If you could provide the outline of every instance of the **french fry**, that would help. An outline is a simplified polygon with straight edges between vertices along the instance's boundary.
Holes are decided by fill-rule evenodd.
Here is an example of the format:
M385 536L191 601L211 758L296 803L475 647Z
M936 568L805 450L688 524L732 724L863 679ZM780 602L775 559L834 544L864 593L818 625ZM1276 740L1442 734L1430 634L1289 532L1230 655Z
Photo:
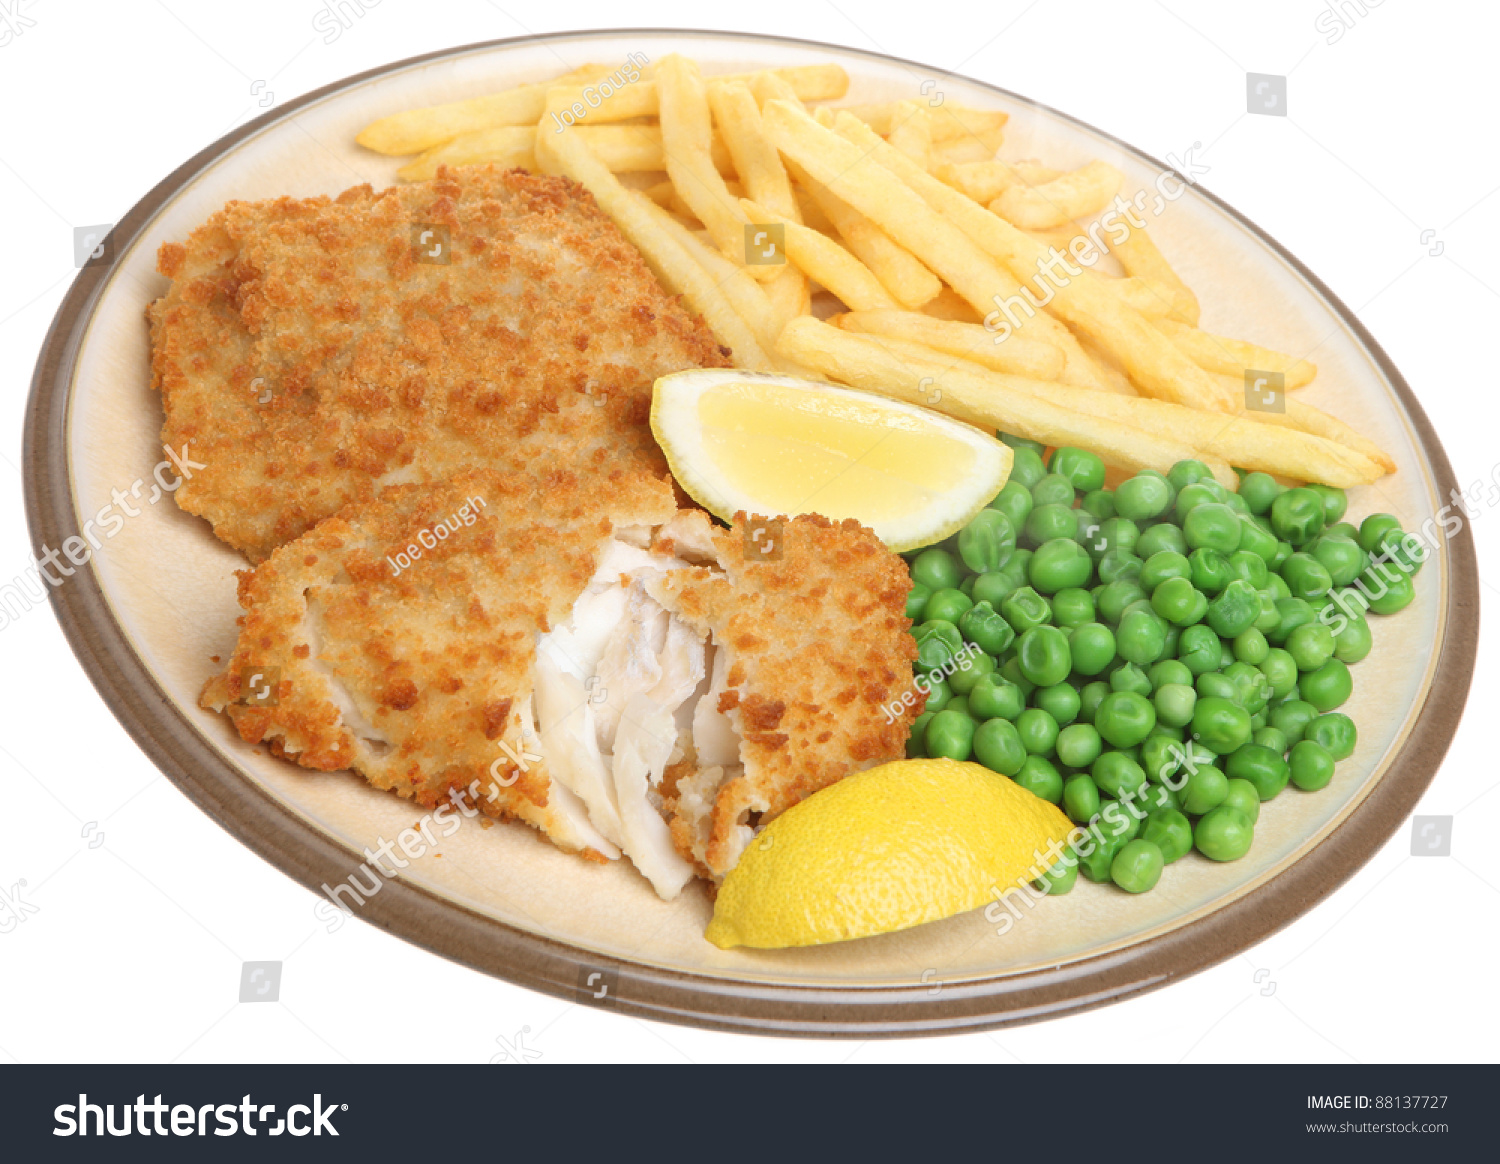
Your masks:
M916 309L932 300L942 289L941 281L912 255L893 241L867 218L833 194L794 163L788 162L798 183L818 205L830 224L855 256L865 263L897 301L904 307Z
M759 108L749 87L743 82L719 82L708 85L707 93L709 106L747 196L783 218L801 223L800 210L792 193L791 185L776 148L765 135Z
M1182 313L1196 308L1196 301L1183 289L1148 276L1128 276L1123 278L1103 280L1104 284L1124 303L1156 325L1170 318L1182 318Z
M1207 371L1232 376L1242 376L1246 368L1282 373L1285 387L1289 391L1306 386L1315 378L1317 371L1315 364L1249 342L1214 335L1171 319L1156 319L1155 326L1192 359Z
M559 85L581 84L604 75L608 70L602 65L590 65L550 81L526 85L468 100L400 112L370 123L355 138L359 144L378 153L394 156L417 154L464 134L504 127L535 126L544 113L548 90Z
M397 171L398 177L413 181L430 179L441 165L454 166L480 164L489 162L535 170L534 149L537 134L552 131L528 127L503 127L464 135L429 150ZM619 125L577 126L570 131L582 135L598 158L614 173L663 170L665 165L660 128L653 126ZM730 153L716 137L712 147L713 164L722 176L734 176L736 172Z
M929 153L929 168L950 164L983 164L993 160L997 151L1003 144L1003 135L997 133L965 137L934 143Z
M1012 185L989 206L992 211L1022 229L1047 229L1101 211L1119 191L1124 176L1116 168L1100 161L1092 161L1086 165L1043 184L1035 186Z
M1056 380L1063 371L1065 360L1062 352L1050 344L1017 335L1000 344L995 344L995 334L979 324L940 320L921 313L885 310L847 312L832 321L845 330L920 343L944 353L960 356L995 371L1041 380Z
M1180 459L1202 459L1199 450L1174 438L1138 430L1119 420L1104 420L1066 406L1050 397L1054 384L995 374L956 357L924 358L922 346L850 333L807 316L788 323L777 344L777 352L851 386L924 406L991 431L998 429L1049 445L1087 447L1112 466L1132 472L1150 468L1165 472ZM1227 488L1237 480L1228 463L1207 463ZM1080 397L1106 396L1115 402L1129 399L1074 389Z
M1199 321L1199 305L1195 295L1163 256L1145 226L1136 227L1132 224L1128 234L1122 241L1111 241L1110 251L1125 269L1127 275L1147 277L1177 288L1178 300L1186 306L1177 316L1183 322L1196 327Z
M1386 451L1342 421L1298 399L1283 394L1284 411L1244 409L1243 414L1259 423L1297 430L1336 443L1373 462L1387 472L1396 472L1396 462ZM1220 377L1226 388L1238 391L1243 399L1244 381L1243 371L1239 377L1228 376Z
M767 100L779 99L789 101L801 107L802 101L795 89L784 77L773 71L766 71L755 75L749 83L758 105L762 108Z
M938 179L955 188L976 202L987 205L1014 186L1041 185L1060 177L1062 173L1032 162L1006 162L997 159L964 164L947 163L936 165L933 172Z
M870 141L937 186L945 188L849 114L840 114L839 120L859 127L863 134L860 146L825 128L789 103L770 101L763 110L766 127L779 149L837 196L851 204L948 283L982 317L992 313L995 305L1021 294L1017 278L975 247L975 243L884 165L877 163ZM1068 362L1064 375L1068 382L1105 387L1091 363L1067 328L1046 314L1037 314L1027 324L1034 329L1031 338L1042 339L1062 349ZM1165 338L1153 332L1164 348L1172 348ZM1204 376L1185 356L1182 362ZM972 209L992 219L980 206Z
M567 113L596 122L617 122L631 118L660 116L659 93L660 66L658 62L656 79L644 79L620 88L606 99L591 106L582 85L555 84L546 95L546 114ZM836 65L810 65L769 70L788 82L799 100L819 100L838 99L848 91L848 75L841 67ZM755 82L758 72L725 75L713 79Z
M723 255L749 271L756 280L768 282L780 273L774 267L746 266L745 227L748 221L711 161L712 125L705 84L696 63L675 53L661 59L656 69L656 82L660 96L661 134L666 170L683 199L709 231Z
M787 257L809 277L831 292L847 305L856 310L899 307L877 278L856 258L833 240L800 224L779 217L748 199L743 199L740 205L750 220L759 223L780 223L783 227Z
M1086 334L1125 368L1135 384L1148 395L1194 407L1233 412L1236 401L1139 314L1110 292L1103 278L1081 267L1064 285L1059 279L1049 285L1046 307ZM1015 279L1039 277L1053 260L1046 247L1014 226L918 168L852 116L839 116L834 132L859 153L897 177L933 211L988 254L1008 265ZM1022 299L1018 291L995 302L1009 318L1012 302L1033 313L1032 295ZM1034 313L1024 323L1029 327L1044 316ZM949 282L969 299L967 292L950 278ZM934 265L933 270L947 279L947 274Z
M943 285L937 297L921 307L921 313L940 320L978 324L982 323L982 317L969 303L950 287Z
M980 136L1002 130L1008 121L1009 114L1000 111L978 110L945 101L939 106L928 106L934 142L944 142L970 136ZM848 112L866 122L875 132L884 136L890 132L897 102L848 107Z
M924 169L928 168L932 151L932 135L930 122L925 109L909 101L900 101L891 119L891 127L887 136L888 142Z
M539 135L538 162L546 172L564 174L590 190L601 209L642 254L648 265L670 290L681 295L690 307L701 315L719 341L732 349L738 366L757 371L773 371L775 364L715 281L663 227L649 208L651 201L627 189L591 152L583 138L573 133Z

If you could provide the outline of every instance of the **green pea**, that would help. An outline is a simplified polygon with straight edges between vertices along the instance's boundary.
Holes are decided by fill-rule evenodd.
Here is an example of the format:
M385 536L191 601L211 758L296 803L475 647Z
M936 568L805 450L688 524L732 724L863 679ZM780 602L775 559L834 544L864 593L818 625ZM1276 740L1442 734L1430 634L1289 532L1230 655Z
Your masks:
M1147 673L1151 692L1159 691L1161 687L1170 684L1181 684L1191 686L1193 682L1193 674L1179 659L1167 658L1152 664Z
M1114 661L1116 654L1115 636L1108 627L1094 621L1075 627L1068 638L1072 667L1081 675L1092 676L1100 674Z
M1115 491L1115 506L1117 514L1137 522L1146 521L1160 516L1172 503L1173 493L1165 479L1157 475L1138 474L1121 483Z
M975 724L972 718L960 711L945 708L936 713L926 727L924 739L927 754L931 757L964 761L969 759L975 735Z
M999 440L1014 450L1028 450L1035 453L1040 460L1046 449L1045 445L1040 442L1002 431L997 431L996 435Z
M1279 600L1291 597L1290 589L1284 579L1278 573L1269 573L1268 582L1266 589L1270 591L1274 600Z
M1105 478L1105 467L1103 461L1094 453L1083 449L1065 446L1055 449L1048 466L1052 472L1070 479L1077 491L1086 492L1102 488Z
M1369 557L1355 541L1332 537L1325 533L1312 547L1311 554L1328 574L1331 587L1343 587L1352 583L1367 568Z
M1004 514L1010 522L1013 530L1020 530L1034 505L1034 501L1029 490L1012 476L996 497L989 503L988 507Z
M1036 506L1056 504L1071 508L1075 503L1077 491L1071 479L1061 474L1051 471L1039 481L1030 487Z
M1194 842L1200 853L1212 860L1222 862L1238 860L1248 852L1253 842L1253 825L1242 812L1232 807L1221 806L1205 814L1194 830Z
M1149 818L1150 814L1168 808L1178 808L1178 803L1175 794L1161 785L1148 783L1144 785L1134 794L1133 801L1135 806Z
M973 715L981 721L999 717L1013 722L1025 709L1025 697L1020 688L997 674L982 675L968 694L969 707Z
M1081 707L1081 697L1077 688L1071 682L1061 682L1055 685L1041 688L1033 694L1033 703L1053 717L1061 727L1071 724L1078 718Z
M1281 566L1280 573L1285 580L1292 595L1299 598L1310 599L1320 597L1328 592L1332 585L1332 579L1328 571L1314 555L1303 552L1296 552L1289 556Z
M1293 746L1289 755L1290 775L1291 782L1304 791L1318 791L1331 781L1335 767L1335 760L1326 748L1312 740L1304 739Z
M1188 556L1193 585L1208 595L1217 595L1235 579L1235 573L1227 557L1214 548L1204 546L1193 550Z
M1361 522L1358 535L1358 544L1368 553L1375 553L1379 548L1384 537L1391 532L1401 532L1403 528L1399 519L1388 513L1376 513L1368 516Z
M1274 555L1268 561L1269 568L1275 572L1290 555L1295 549L1290 542L1282 540L1277 542ZM1284 582L1280 585L1285 586Z
M1256 666L1264 662L1268 656L1270 648L1264 635L1260 630L1252 626L1234 638L1232 649L1237 660Z
M1002 665L999 673L1004 679L1020 688L1024 697L1029 699L1036 686L1022 674L1017 660L1013 653Z
M1175 578L1190 581L1191 577L1191 567L1186 556L1175 551L1167 550L1154 554L1144 562L1139 579L1140 586L1148 592L1152 592L1165 581Z
M1227 781L1227 792L1222 805L1241 811L1253 826L1258 821L1261 801L1258 791L1253 783L1244 779L1232 778Z
M1207 625L1223 638L1232 639L1252 627L1261 614L1261 604L1258 592L1247 582L1237 578L1227 584L1219 595L1207 605L1206 619Z
M1271 562L1277 558L1279 543L1273 534L1262 526L1259 519L1241 516L1241 536L1239 546L1235 553L1246 553L1257 559L1269 570Z
M1115 856L1111 865L1111 879L1122 889L1134 894L1146 892L1155 887L1160 878L1164 864L1164 855L1155 843L1138 838L1127 842Z
M1343 626L1334 632L1335 645L1334 657L1347 664L1356 663L1368 656L1373 645L1373 638L1367 621L1362 617L1344 618Z
M1052 616L1050 604L1030 586L1025 586L1012 593L1001 605L1000 612L1005 621L1017 632L1023 634L1029 630L1049 623Z
M930 721L936 713L932 711L925 711L914 720L906 743L905 754L907 758L922 758L926 757L925 744L925 731Z
M1110 694L1110 689L1107 683L1100 681L1095 681L1087 684L1080 690L1080 706L1079 721L1093 724L1099 704Z
M1197 695L1192 687L1182 684L1172 683L1165 685L1157 690L1154 697L1154 704L1158 721L1173 726L1185 726L1192 721Z
M1357 742L1357 730L1351 718L1342 713L1334 712L1321 715L1308 724L1303 737L1320 745L1328 751L1335 761L1346 759L1353 753Z
M1033 885L1039 891L1050 896L1059 896L1070 892L1076 883L1079 869L1079 859L1071 851L1063 854Z
M1414 586L1410 577L1389 566L1377 566L1373 564L1358 580L1358 584L1367 596L1369 609L1378 614L1385 615L1397 613L1411 603L1415 596Z
M1077 627L1095 621L1095 602L1089 591L1080 587L1062 588L1052 595L1052 606L1055 625L1070 631Z
M1003 775L1014 777L1021 772L1027 757L1027 752L1015 724L1005 718L992 718L982 722L972 734L972 745L974 758L986 767Z
M1241 479L1237 493L1244 499L1252 514L1263 515L1269 511L1275 499L1282 491L1282 487L1268 474L1261 472L1251 472Z
M1126 612L1122 617L1116 635L1116 648L1120 657L1138 665L1148 665L1161 656L1165 647L1166 623L1149 609L1136 608Z
M1087 583L1093 572L1093 563L1087 552L1074 541L1063 538L1054 538L1043 543L1036 551L1029 564L1028 577L1033 588L1044 594L1052 594L1060 590L1080 587Z
M1020 769L1012 778L1017 784L1050 803L1059 804L1063 797L1064 779L1056 767L1044 757L1027 755ZM976 733L976 755L978 744L978 733Z
M974 606L973 601L955 588L935 591L927 601L926 616L928 620L939 620L957 624L962 616Z
M1281 648L1273 648L1268 650L1266 659L1258 666L1271 686L1272 699L1286 699L1298 681L1298 669L1295 661L1287 651Z
M1230 754L1248 741L1252 731L1249 712L1225 698L1199 698L1193 711L1192 730L1195 738L1210 750L1220 755Z
M1275 629L1267 633L1268 640L1280 646L1284 645L1290 636L1298 627L1315 622L1316 614L1308 600L1296 597L1276 598L1276 603L1279 619Z
M1344 490L1320 484L1310 484L1305 487L1320 496L1323 504L1325 525L1331 526L1341 521L1347 509L1347 496Z
M1179 639L1177 654L1180 661L1196 676L1218 668L1221 656L1221 644L1218 636L1210 627L1199 625L1184 629Z
M968 653L960 660L959 665L948 677L949 684L956 695L968 697L983 678L997 671L998 663L994 657L982 651Z
M1226 699L1241 706L1240 691L1231 678L1221 672L1206 672L1197 677L1194 687L1197 695L1202 698L1217 698Z
M1194 587L1189 579L1184 577L1174 577L1166 579L1156 586L1151 597L1151 605L1154 612L1162 618L1180 627L1190 625L1202 621L1208 610L1209 603L1206 597Z
M1254 790L1261 801L1273 799L1287 785L1290 770L1281 750L1251 742L1232 753L1226 763L1226 770L1232 784L1249 784ZM1276 730L1268 728L1262 732Z
M956 589L961 579L961 570L953 555L939 547L931 547L922 551L911 564L910 570L913 581L926 587L932 592L948 589Z
M1023 633L1017 643L1017 657L1022 674L1038 687L1047 687L1063 682L1073 668L1067 635L1055 626L1045 625L1032 628Z
M966 696L955 693L943 710L957 712L965 715L977 723L977 719L973 714L969 707Z
M981 650L998 657L1015 641L1015 632L999 613L994 610L988 600L977 602L959 617L957 626L964 639L977 645Z
M1206 482L1198 482L1186 486L1178 491L1173 510L1173 517L1178 525L1185 527L1188 515L1198 506L1219 504L1219 495L1212 483ZM1186 541L1186 531L1184 527L1184 537Z
M914 583L907 595L905 612L907 618L911 620L914 624L923 621L926 605L933 592L930 587L920 584Z
M1145 671L1135 664L1127 662L1118 666L1109 673L1108 682L1112 692L1132 692L1148 697L1152 692L1151 682Z
M964 565L976 573L994 572L1006 562L1016 545L1016 531L1007 516L998 510L986 507L972 518L957 534L957 548Z
M1161 854L1164 864L1171 864L1186 854L1192 847L1193 836L1191 823L1183 813L1175 809L1168 808L1155 811L1147 818L1141 838L1155 845Z
M1108 830L1101 830L1104 834L1103 839L1095 841L1080 841L1076 848L1079 855L1079 868L1084 877L1093 882L1106 884L1110 882L1110 873L1114 857L1127 841L1127 838L1108 835Z
M1091 777L1085 773L1079 773L1065 779L1062 803L1066 815L1076 823L1086 824L1099 812L1100 800L1098 790Z
M1169 470L1166 476L1169 484L1179 492L1188 486L1206 480L1212 480L1212 472L1200 461L1188 459L1175 463Z
M1009 479L1030 490L1047 475L1047 470L1037 450L1028 447L1014 446L1013 461Z
M1119 550L1109 550L1098 560L1097 571L1100 581L1107 584L1123 579L1133 580L1138 579L1142 566L1140 558L1131 551Z
M1352 678L1346 664L1339 660L1331 658L1318 669L1302 676L1299 681L1303 699L1321 712L1330 712L1342 705L1352 693Z
M1118 798L1128 797L1133 799L1147 783L1144 769L1129 753L1117 750L1105 750L1095 758L1091 766L1091 776L1099 792Z
M1073 768L1087 768L1098 758L1102 751L1102 740L1097 730L1091 724L1075 723L1061 729L1056 744L1056 754L1059 762Z
M1269 682L1262 671L1250 664L1236 661L1225 668L1222 674L1232 682L1235 691L1234 700L1254 716L1266 707L1272 694Z
M1295 547L1309 541L1322 531L1325 524L1325 514L1323 498L1316 492L1307 488L1293 488L1279 495L1273 503L1271 510L1272 527L1277 537Z
M1332 655L1335 646L1333 634L1329 628L1320 622L1314 622L1297 627L1287 638L1285 648L1300 671L1315 671L1322 667Z
M1101 702L1095 714L1094 725L1103 737L1115 748L1121 749L1133 747L1141 743L1149 734L1156 721L1155 709L1141 693L1128 691L1117 691L1110 694Z
M1188 549L1180 528L1168 520L1148 527L1143 530L1136 544L1135 553L1145 561L1157 553L1167 551L1185 555Z
M1022 742L1028 754L1050 756L1054 753L1060 730L1056 720L1048 713L1042 709L1033 707L1026 710L1014 721Z
M1081 507L1096 515L1102 520L1118 516L1115 505L1113 492L1102 488L1087 491L1081 502Z
M989 572L976 576L970 594L976 605L987 602L994 609L1023 584L1024 580L1011 573L1007 562L1007 569L996 572Z
M1279 756L1284 756L1289 746L1286 737L1278 728L1267 726L1258 728L1252 733L1252 741L1255 745L1263 747Z
M1200 765L1190 772L1180 794L1182 812L1196 816L1210 811L1222 803L1227 794L1228 780L1223 771L1215 765Z
M1318 709L1311 704L1301 700L1289 700L1271 709L1271 726L1282 732L1290 746L1294 746L1304 738L1306 728L1319 714Z
M1184 536L1190 548L1211 548L1224 555L1229 555L1239 548L1242 524L1238 516L1230 506L1218 503L1195 505L1186 515L1183 522Z
M1144 590L1136 581L1129 579L1120 579L1105 585L1096 599L1096 606L1102 621L1118 625L1126 608L1134 602L1146 597Z

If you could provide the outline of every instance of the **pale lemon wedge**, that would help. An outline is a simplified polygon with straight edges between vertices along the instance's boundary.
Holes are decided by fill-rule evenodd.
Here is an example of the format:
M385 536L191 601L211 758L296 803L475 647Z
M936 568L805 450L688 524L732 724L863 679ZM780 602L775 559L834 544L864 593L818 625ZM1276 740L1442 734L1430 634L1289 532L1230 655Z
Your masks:
M874 530L891 549L901 551L938 542L961 528L999 492L1010 474L1012 450L982 430L914 405L820 382L727 369L678 372L656 380L651 415L652 429L680 486L700 505L727 521L737 512L768 517L815 513L831 519L854 518Z

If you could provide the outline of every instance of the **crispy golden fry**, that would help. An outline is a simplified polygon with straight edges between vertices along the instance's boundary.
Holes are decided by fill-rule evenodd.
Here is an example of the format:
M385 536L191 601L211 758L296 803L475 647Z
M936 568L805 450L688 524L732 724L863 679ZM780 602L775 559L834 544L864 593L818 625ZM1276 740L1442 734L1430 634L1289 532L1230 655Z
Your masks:
M1062 225L1074 219L1099 212L1109 205L1111 200L1118 192L1124 177L1118 169L1100 161L1093 161L1082 167L1038 186L1012 185L989 206L992 211L1023 229L1045 229Z
M1373 462L1387 472L1396 472L1396 462L1386 451L1342 421L1296 398L1283 394L1279 400L1285 410L1243 409L1244 415L1260 423L1298 431L1336 443ZM1238 391L1243 398L1245 384L1243 373L1239 377L1227 376L1219 377L1226 388Z
M766 290L748 275L743 268L738 267L642 192L626 191L629 195L638 200L647 213L667 236L676 241L683 249L711 278L735 311L754 334L764 350L769 354L785 320L777 320Z
M1171 319L1159 319L1154 321L1156 327L1205 370L1234 377L1242 376L1247 369L1280 372L1284 377L1284 388L1289 391L1303 387L1312 382L1318 372L1314 364L1246 341L1213 335Z
M1183 307L1174 312L1175 317L1192 326L1197 326L1199 319L1199 305L1195 295L1163 256L1145 227L1131 225L1129 233L1122 241L1111 241L1109 250L1125 269L1127 275L1147 277L1174 287L1179 292L1174 301L1182 303Z
M938 295L921 308L921 313L940 320L977 324L982 323L982 317L973 307L950 287L944 285Z
M960 191L977 203L988 204L1014 186L1039 186L1060 177L1062 173L1032 162L1008 162L995 160L956 164L946 163L935 166L933 173L940 180Z
M657 63L656 82L660 96L661 132L666 170L682 198L708 229L720 251L758 280L768 282L780 273L775 268L746 266L745 227L748 221L711 161L712 125L705 84L696 63L677 54L669 54Z
M1066 365L1063 353L1051 344L1017 335L999 344L995 343L996 334L979 324L942 320L917 312L875 310L848 312L831 321L845 330L921 343L938 351L972 360L992 370L1039 380L1057 380Z
M996 133L970 136L933 144L929 157L929 168L953 164L984 164L994 160L996 153L1003 144L1003 134Z
M538 142L539 162L548 172L564 174L590 190L599 206L643 256L651 269L673 293L681 294L691 308L701 315L720 343L732 348L736 365L757 371L773 371L774 365L747 323L739 316L717 284L676 240L667 234L644 204L650 200L634 196L591 152L583 138L571 133L541 135Z
M1228 488L1238 481L1229 465L1179 440L1139 430L1118 419L1102 420L1052 399L1056 384L996 374L968 361L900 341L853 334L809 317L791 321L782 333L776 350L845 384L931 408L987 430L999 429L1053 446L1071 445L1090 449L1112 466L1133 472L1152 467L1164 473L1180 459L1202 459ZM1090 403L1093 397L1129 402L1128 398L1076 389L1071 394Z
M818 201L814 199L808 187L799 181L793 188L794 195L797 199L803 224L817 230L821 233L831 235L838 233L835 225L822 208ZM786 159L789 171L795 172L790 160Z
M783 225L787 256L810 278L831 292L847 305L857 310L899 307L872 272L835 241L804 226L779 217L748 199L743 199L740 206L751 220L758 223L779 223Z
M708 100L713 116L746 194L751 199L790 221L801 222L800 210L793 195L789 178L774 145L765 134L759 108L749 87L743 82L717 82L708 85Z
M825 128L789 103L770 101L764 109L765 123L779 149L919 258L963 297L982 316L993 312L995 305L1021 295L1016 277L974 247L975 243L876 158L889 153L906 169L967 202L927 174L852 116L841 112L838 123L858 127L862 137L858 145ZM1036 314L1027 324L1034 329L1030 338L1042 339L1062 349L1068 362L1064 380L1101 388L1106 386L1068 329L1046 314ZM1163 346L1176 352L1165 338L1153 333ZM976 213L992 219L982 208L970 203ZM1183 356L1182 363L1204 375Z
M1128 276L1123 278L1104 280L1105 285L1123 302L1155 325L1172 318L1181 319L1184 313L1196 309L1196 301L1186 289L1146 276Z
M758 105L762 108L767 100L785 100L801 107L802 100L790 82L773 70L756 74L749 83Z
M888 142L926 170L929 165L933 146L931 126L926 109L910 101L902 101L897 104L891 119L891 126L887 136Z
M908 251L897 244L867 218L832 193L793 162L788 162L798 183L816 203L828 220L831 229L823 233L836 231L856 257L866 264L896 300L905 307L915 309L931 301L942 289L941 281Z
M660 65L658 61L656 80L644 79L619 89L596 106L589 106L582 86L553 83L554 87L546 93L546 112L550 114L569 111L578 117L580 105L584 117L595 122L617 122L631 118L659 116L659 91ZM824 100L841 98L848 90L848 75L841 67L836 65L810 65L768 70L789 83L797 97L802 100ZM713 80L756 82L759 72L720 75Z
M1048 281L1041 273L1056 262L1046 246L917 167L854 118L843 114L836 122L837 135L906 184L906 188L990 255L1007 264L1015 278L1037 279L1040 292L1021 298L1019 291L995 301L1012 326L1033 326L1043 315L1032 315L1022 322L1011 308L1034 312L1033 300L1044 298L1046 307L1086 334L1125 368L1133 381L1146 394L1195 407L1233 412L1236 401L1135 311L1113 294L1103 279L1084 267ZM963 286L953 285L968 298Z
M971 136L981 136L1002 130L1008 121L1009 114L1000 111L976 110L946 101L937 107L927 106L932 126L932 141L943 142ZM849 106L847 111L868 124L877 134L889 134L898 103L892 102L875 105Z
M440 165L455 166L490 163L536 171L534 150L536 135L550 130L525 127L503 127L464 135L429 150L397 171L398 177L411 181L426 180L435 176ZM654 126L619 125L578 126L569 131L582 135L596 156L614 173L660 171L665 168L660 129ZM721 140L715 137L712 148L714 167L725 177L735 176L736 171L730 152Z
M543 117L548 89L559 85L582 84L606 74L609 70L603 65L590 65L550 81L527 85L469 100L400 112L368 124L355 138L359 144L378 153L394 156L416 154L464 134L509 126L534 126Z

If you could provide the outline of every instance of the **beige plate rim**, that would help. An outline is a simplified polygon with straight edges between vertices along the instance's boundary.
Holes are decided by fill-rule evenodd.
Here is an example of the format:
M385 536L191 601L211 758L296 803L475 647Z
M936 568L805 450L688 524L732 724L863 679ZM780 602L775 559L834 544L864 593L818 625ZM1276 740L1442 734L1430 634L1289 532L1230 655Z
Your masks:
M690 974L599 954L513 927L399 879L364 907L362 917L397 936L477 970L560 997L576 997L580 969L607 968L619 975L613 1009L643 1017L710 1028L767 1034L866 1038L995 1028L1100 1006L1169 983L1231 957L1302 915L1367 862L1409 815L1435 774L1457 728L1473 675L1479 624L1478 571L1468 524L1450 542L1447 611L1419 714L1381 781L1315 848L1270 880L1186 925L1125 947L1057 967L949 984L934 997L925 986L792 985ZM244 844L309 889L344 875L352 852L287 809L220 755L153 679L116 622L91 565L50 596L63 632L93 684L137 743L190 800ZM109 278L109 263L83 268L57 312L36 364L25 420L23 451L27 519L35 551L78 533L67 433L70 386L82 339ZM178 190L246 137L344 89L402 69L500 47L626 35L708 37L744 44L797 45L921 68L928 76L946 72L884 54L792 38L684 29L610 29L486 41L397 61L326 86L234 130L189 160L150 191L110 232L115 254L120 255ZM1315 275L1253 223L1200 186L1194 192L1237 221L1318 293L1380 368L1406 411L1441 497L1458 486L1445 452L1410 387L1360 321ZM963 78L1003 99L1040 108L1163 170L1165 164L1084 122L1001 88Z

